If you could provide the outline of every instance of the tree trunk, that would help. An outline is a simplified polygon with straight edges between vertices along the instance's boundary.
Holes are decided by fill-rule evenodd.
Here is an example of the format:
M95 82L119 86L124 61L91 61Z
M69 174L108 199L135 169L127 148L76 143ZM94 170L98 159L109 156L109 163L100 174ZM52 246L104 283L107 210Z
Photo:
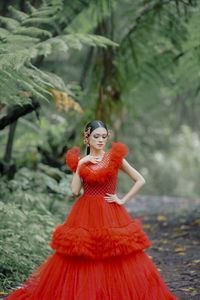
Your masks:
M7 146L6 144L6 149L4 157L5 162L8 163L10 162L12 151L13 144L14 138L15 128L16 130L17 121L16 121L11 124L10 125L9 133L8 137Z

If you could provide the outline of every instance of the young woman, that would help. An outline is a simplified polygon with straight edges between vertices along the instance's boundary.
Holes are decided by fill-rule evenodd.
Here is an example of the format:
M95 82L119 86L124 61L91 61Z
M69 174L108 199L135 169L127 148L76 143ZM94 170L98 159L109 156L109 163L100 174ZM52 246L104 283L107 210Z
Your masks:
M151 246L151 242L146 234L142 229L141 219L132 219L124 207L123 204L133 197L145 183L143 176L130 165L124 157L129 153L128 147L120 142L112 142L112 148L106 151L102 150L107 143L110 132L102 121L96 120L87 124L84 134L84 141L87 145L87 156L81 156L79 147L73 147L67 152L66 161L70 169L74 172L71 187L73 195L79 196L83 182L84 194L79 197L73 206L64 224L58 225L53 233L50 245L55 251L28 279L21 288L10 294L6 299L11 300L110 300L171 300L177 299L169 290L153 262L143 250ZM115 193L119 169L125 172L135 183L129 192L121 200Z

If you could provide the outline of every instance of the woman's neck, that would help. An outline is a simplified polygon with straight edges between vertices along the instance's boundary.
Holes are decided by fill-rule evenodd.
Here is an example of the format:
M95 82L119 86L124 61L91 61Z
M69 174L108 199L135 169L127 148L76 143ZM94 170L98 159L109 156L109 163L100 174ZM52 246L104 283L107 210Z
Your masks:
M92 156L102 156L105 152L103 150L99 149L92 148L92 150L90 147L90 153L88 153Z

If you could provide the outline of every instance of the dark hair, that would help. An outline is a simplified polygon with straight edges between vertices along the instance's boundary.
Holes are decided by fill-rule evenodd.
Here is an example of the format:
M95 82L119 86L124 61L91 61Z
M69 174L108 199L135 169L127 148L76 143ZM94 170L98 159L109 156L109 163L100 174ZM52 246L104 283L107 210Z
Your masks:
M100 127L103 127L104 128L108 131L107 127L104 122L103 122L99 120L95 120L90 122L86 125L85 130L86 132L90 126L90 135L96 128ZM90 146L87 146L87 156L90 152Z

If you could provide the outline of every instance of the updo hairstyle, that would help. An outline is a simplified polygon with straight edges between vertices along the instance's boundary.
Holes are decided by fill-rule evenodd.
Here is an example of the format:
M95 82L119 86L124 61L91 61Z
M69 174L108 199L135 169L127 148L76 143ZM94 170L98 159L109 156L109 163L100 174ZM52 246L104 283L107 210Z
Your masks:
M106 124L100 120L95 120L93 121L92 121L87 124L83 133L84 137L84 143L87 144L87 156L90 152L90 147L88 143L87 139L94 130L99 127L102 127L106 129L108 133L108 136L110 136L110 130L108 130Z

